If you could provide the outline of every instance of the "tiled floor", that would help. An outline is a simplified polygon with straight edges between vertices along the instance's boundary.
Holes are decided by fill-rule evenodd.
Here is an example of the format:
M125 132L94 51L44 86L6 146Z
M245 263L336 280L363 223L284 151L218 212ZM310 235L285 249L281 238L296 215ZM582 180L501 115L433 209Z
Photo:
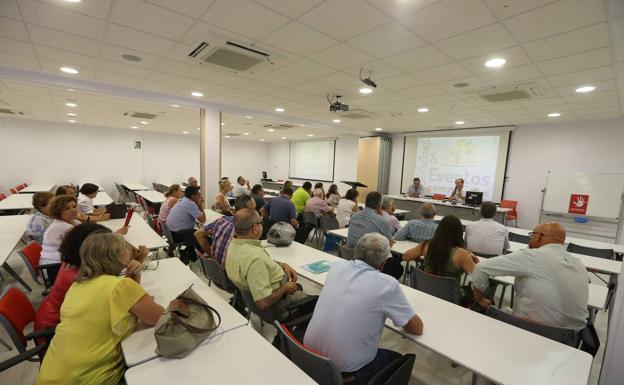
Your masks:
M464 368L451 366L451 362L441 356L403 338L389 330L385 328L380 346L404 353L416 353L416 361L412 375L410 385L432 384L449 385L471 384L471 373ZM0 373L0 385L34 385L39 364L27 362ZM594 360L589 384L594 385L598 384L598 377L604 349L604 342L606 338L607 317L609 313L599 312L596 321L596 328L603 345ZM40 287L33 282L17 253L8 258L10 264L33 288L33 292L28 295L36 308L42 300ZM262 328L258 319L252 316L252 325L257 330L268 340L272 340L275 332L272 326L265 324ZM308 281L300 279L305 291L311 294L317 294L321 291L319 286ZM0 346L0 362L14 355L15 351L8 351ZM15 282L4 272L5 281L1 282L2 287ZM8 335L1 329L0 338L8 342ZM478 384L488 384L489 382L484 379L480 378ZM226 299L228 293L220 292ZM197 267L193 267L194 271L198 274ZM480 353L476 350L475 355Z

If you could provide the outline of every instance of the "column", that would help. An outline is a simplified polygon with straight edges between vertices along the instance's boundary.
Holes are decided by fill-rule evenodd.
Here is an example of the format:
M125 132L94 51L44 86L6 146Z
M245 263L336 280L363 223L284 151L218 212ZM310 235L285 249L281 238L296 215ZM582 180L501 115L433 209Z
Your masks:
M213 108L200 109L200 184L202 193L205 200L205 208L210 208L214 202L214 198L218 192L218 182L221 176L221 112Z

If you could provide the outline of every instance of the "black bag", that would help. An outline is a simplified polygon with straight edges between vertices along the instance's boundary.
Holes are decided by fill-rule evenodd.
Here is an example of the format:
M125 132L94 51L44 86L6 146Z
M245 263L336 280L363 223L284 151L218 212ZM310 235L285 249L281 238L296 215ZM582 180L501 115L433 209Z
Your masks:
M123 203L116 203L114 202L109 204L105 206L107 213L111 214L110 215L110 219L118 219L125 218L126 214L126 205Z

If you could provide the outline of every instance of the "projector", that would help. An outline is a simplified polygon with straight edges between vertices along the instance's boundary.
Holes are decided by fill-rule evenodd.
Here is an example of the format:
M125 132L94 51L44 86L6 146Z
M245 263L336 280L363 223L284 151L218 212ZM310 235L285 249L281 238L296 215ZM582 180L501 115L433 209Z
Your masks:
M336 98L335 102L330 101L330 112L344 112L349 111L349 105L342 103L341 98L341 96L337 95ZM328 95L328 99L329 101L329 97Z

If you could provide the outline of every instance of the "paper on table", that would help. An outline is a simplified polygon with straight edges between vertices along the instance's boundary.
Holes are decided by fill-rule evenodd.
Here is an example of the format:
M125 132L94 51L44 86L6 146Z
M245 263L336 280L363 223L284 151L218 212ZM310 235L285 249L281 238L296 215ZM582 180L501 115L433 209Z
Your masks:
M300 266L304 269L313 273L318 274L326 272L330 269L330 262L326 260L322 260L320 261Z

